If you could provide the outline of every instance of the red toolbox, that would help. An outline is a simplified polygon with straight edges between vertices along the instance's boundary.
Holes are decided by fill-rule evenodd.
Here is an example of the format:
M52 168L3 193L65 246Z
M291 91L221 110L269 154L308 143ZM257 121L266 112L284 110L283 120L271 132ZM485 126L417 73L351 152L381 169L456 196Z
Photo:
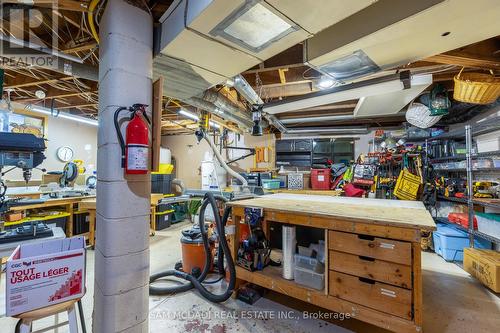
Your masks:
M311 169L311 186L313 190L328 190L330 189L331 181L331 171L332 170L324 168L326 169Z

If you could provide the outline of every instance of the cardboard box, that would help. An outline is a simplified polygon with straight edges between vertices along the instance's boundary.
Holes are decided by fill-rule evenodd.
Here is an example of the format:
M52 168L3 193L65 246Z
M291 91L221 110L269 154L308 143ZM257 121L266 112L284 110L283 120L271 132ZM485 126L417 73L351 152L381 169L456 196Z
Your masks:
M11 316L74 299L82 298L85 293L85 238L80 236L71 238L47 241L33 244L20 245L14 251L6 263L6 315Z
M500 293L500 252L492 250L481 250L469 248L464 248L464 269L486 286L491 289L496 293Z

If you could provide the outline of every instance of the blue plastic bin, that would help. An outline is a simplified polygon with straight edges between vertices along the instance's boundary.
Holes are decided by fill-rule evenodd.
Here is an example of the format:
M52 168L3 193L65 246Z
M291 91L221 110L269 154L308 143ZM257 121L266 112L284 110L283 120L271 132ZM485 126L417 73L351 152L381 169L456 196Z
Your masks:
M452 225L437 223L437 231L433 232L434 251L441 256L447 261L463 261L463 247L469 247L469 239L467 233L458 229ZM475 248L482 249L491 249L491 242L480 238L475 237Z

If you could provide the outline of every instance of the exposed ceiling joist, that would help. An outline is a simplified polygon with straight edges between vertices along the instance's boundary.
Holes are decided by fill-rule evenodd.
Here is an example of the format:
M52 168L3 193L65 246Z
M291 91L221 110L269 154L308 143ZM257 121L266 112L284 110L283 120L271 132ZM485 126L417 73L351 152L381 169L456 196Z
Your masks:
M494 57L483 55L471 54L456 52L448 52L446 53L440 54L424 59L427 61L443 64L457 65L459 66L476 68L489 69L500 69L500 57Z
M61 94L49 95L48 95L43 99L55 99L71 97L86 95L91 94L97 94L97 91L93 91L89 92L78 92ZM21 99L15 100L21 103L27 103L36 101L41 100L38 98L30 98L26 99Z
M82 12L86 12L88 9L88 5L87 1L62 0L57 0L57 8L63 10ZM28 1L24 0L2 0L3 3L21 4L25 5L26 4L32 4L39 7L54 8L54 0L32 0Z
M8 89L9 88L13 89L18 88L23 88L41 85L52 83L56 83L59 81L69 81L73 80L73 77L62 77L64 78L51 79L34 81L16 84L5 86L4 88Z

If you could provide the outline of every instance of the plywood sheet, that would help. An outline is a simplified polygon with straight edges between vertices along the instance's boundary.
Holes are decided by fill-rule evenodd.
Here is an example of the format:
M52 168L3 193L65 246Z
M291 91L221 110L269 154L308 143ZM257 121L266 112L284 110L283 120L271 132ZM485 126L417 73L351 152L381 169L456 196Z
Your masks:
M270 211L280 211L312 216L316 215L350 219L377 224L387 224L415 228L434 230L436 226L431 216L422 203L417 201L412 201L354 198L314 195L304 195L286 194L282 193L258 197L253 199L231 202L230 205L235 206L246 206L263 208Z

